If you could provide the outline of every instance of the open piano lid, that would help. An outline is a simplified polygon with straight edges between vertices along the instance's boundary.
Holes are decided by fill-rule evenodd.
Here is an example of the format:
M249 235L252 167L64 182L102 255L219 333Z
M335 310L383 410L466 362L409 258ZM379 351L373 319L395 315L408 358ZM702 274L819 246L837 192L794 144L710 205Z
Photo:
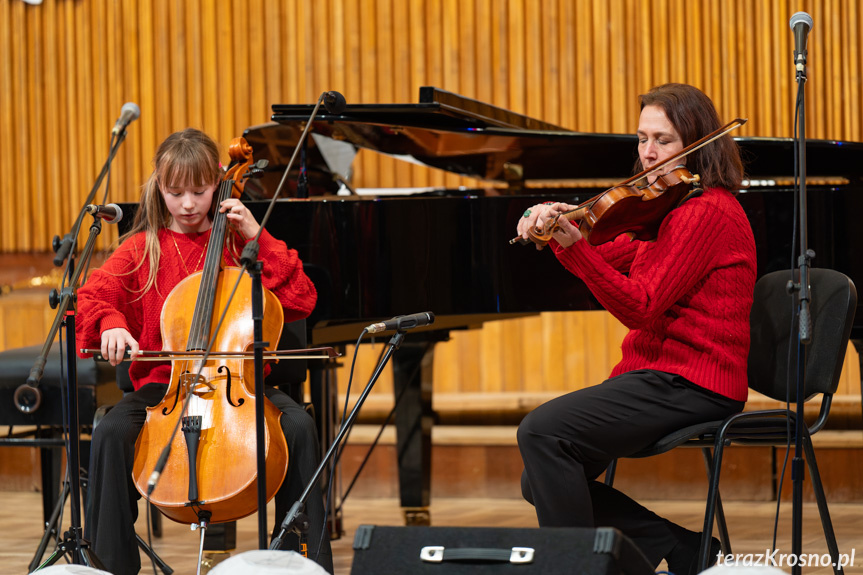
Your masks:
M637 155L637 138L630 134L604 134L575 132L500 108L431 87L422 87L418 104L366 104L348 105L342 114L332 115L322 108L315 120L311 133L362 149L367 149L453 173L491 182L508 183L519 189L525 182L568 182L598 180L622 181L631 175ZM273 105L272 123L248 128L244 135L253 148L254 158L270 160L269 171L280 176L314 107L310 105ZM828 140L807 140L807 170L809 178L822 178L820 183L859 184L863 179L863 144ZM757 186L777 179L785 181L793 174L794 155L791 138L735 138L742 148L747 173ZM335 193L338 188L331 170L313 138L308 138L306 154L306 165L311 184L320 194ZM262 180L260 197L271 196L275 186Z
M490 182L535 181L594 178L625 178L631 171L635 158L635 137L631 135L578 133L497 107L430 87L422 87L418 104L370 104L348 105L342 114L332 115L321 109L313 123L312 133L415 163ZM313 109L314 105L273 105L272 123L248 128L243 136L252 144L254 157L270 160L272 166L285 167ZM327 171L327 163L313 140L307 142L307 168L310 172ZM574 148L590 153L574 153Z

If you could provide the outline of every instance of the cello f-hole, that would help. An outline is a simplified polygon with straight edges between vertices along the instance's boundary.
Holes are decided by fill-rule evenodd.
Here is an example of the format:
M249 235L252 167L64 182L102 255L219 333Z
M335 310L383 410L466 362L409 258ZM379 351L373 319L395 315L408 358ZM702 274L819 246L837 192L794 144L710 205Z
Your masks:
M237 407L241 406L245 401L243 398L239 398L237 403L234 403L231 392L231 385L232 381L230 369L225 365L221 365L217 370L218 373L222 373L223 369L226 373L226 397L229 402L231 406Z
M166 408L163 408L162 413L163 416L166 416L173 412L178 403L180 392L180 387L178 384L176 391L173 403L170 409Z

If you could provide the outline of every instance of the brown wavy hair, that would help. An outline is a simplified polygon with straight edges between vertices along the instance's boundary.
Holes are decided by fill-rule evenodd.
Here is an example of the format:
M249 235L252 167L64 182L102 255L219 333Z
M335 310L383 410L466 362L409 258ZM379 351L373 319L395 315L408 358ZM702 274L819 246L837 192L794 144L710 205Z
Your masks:
M668 83L653 88L646 94L640 95L641 109L647 106L657 106L663 109L669 120L681 137L684 147L721 127L719 117L711 99L700 90L690 85L675 83ZM740 189L744 176L744 169L738 144L727 134L690 154L684 159L690 171L701 175L701 185L706 188L713 187L721 187L735 193ZM635 170L638 174L644 169L639 158L636 162Z

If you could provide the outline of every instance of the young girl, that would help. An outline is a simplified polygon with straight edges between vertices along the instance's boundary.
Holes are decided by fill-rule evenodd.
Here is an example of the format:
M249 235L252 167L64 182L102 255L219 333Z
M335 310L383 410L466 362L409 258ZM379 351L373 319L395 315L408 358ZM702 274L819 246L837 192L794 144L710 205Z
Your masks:
M119 364L128 348L133 361L141 350L162 350L160 315L166 297L181 280L203 267L215 211L224 212L231 229L223 251L223 264L237 265L244 243L256 235L260 226L246 207L237 199L228 199L215 206L214 193L222 177L218 146L203 132L191 128L170 135L159 147L154 158L154 171L146 182L132 229L120 239L120 246L78 291L77 335L81 348L101 348L102 355L113 365ZM135 390L110 410L95 429L92 438L88 494L84 535L107 570L116 575L135 574L141 567L134 527L139 496L131 478L136 440L146 420L146 408L160 403L167 389L172 367L169 362L132 362L128 372ZM306 318L315 306L316 292L296 252L264 231L260 238L259 259L263 261L262 284L276 295L283 307L285 322ZM317 467L318 447L315 424L307 413L287 395L273 388L266 388L266 395L283 413L280 421L288 443L289 467L276 501L289 506L301 493ZM308 543L312 558L320 545L319 563L332 573L332 559L328 537L319 542L324 516L320 490L315 490L305 508L311 522ZM281 518L278 508L276 530Z

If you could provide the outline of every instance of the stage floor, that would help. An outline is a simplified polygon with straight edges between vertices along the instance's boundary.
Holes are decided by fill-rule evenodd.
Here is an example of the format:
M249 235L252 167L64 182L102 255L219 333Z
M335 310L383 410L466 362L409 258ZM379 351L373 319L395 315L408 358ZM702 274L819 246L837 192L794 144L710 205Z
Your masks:
M4 527L0 552L0 573L26 573L42 535L40 494L25 492L0 492L0 522ZM509 499L450 498L434 500L430 509L432 524L436 526L483 527L536 527L536 521L531 505L519 500ZM333 542L336 575L348 575L351 569L353 536L357 526L363 524L388 525L403 525L402 512L396 499L372 499L356 498L345 502L343 517L345 533L342 538ZM775 503L733 502L725 505L735 554L762 553L771 545ZM153 541L157 553L180 575L195 573L197 562L198 532L190 532L189 527L164 520L162 537ZM830 509L841 553L854 554L854 566L846 566L845 573L863 575L863 504L832 504ZM651 501L646 506L690 528L699 529L703 507L696 502ZM804 507L803 553L827 553L815 505L806 503ZM257 518L253 516L239 521L236 553L255 548L257 539ZM780 553L790 553L791 504L783 501L777 547ZM832 574L831 568L806 568L802 572L808 574ZM141 573L151 573L148 562ZM270 504L270 525L274 520ZM69 526L67 513L64 529Z

